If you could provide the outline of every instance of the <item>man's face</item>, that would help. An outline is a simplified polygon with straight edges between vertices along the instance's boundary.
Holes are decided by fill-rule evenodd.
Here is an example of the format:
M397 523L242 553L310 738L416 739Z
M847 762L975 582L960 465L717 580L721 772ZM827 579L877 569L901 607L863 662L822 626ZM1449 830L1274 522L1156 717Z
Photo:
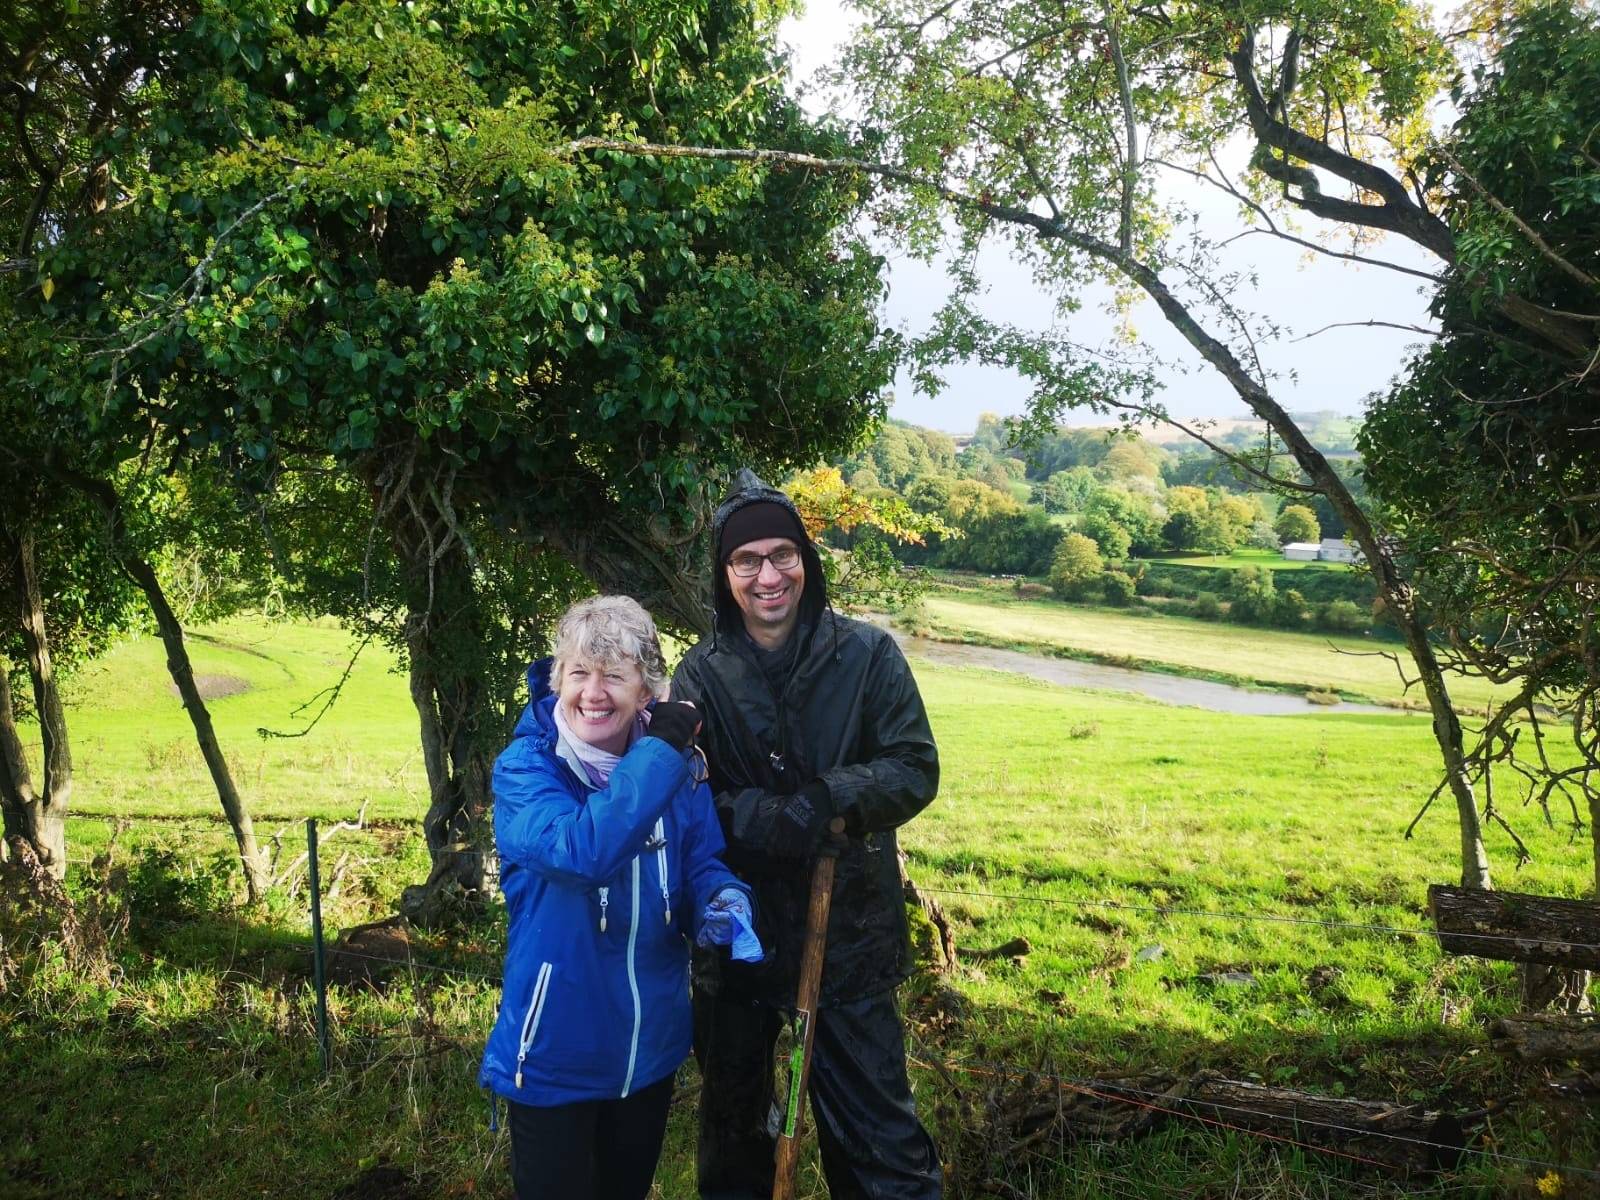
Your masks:
M747 630L754 636L765 634L768 640L782 640L791 632L798 619L805 580L804 567L797 544L792 539L776 537L744 543L731 554L724 568L731 592L743 615ZM783 568L774 565L773 556L782 561L792 557L793 565Z

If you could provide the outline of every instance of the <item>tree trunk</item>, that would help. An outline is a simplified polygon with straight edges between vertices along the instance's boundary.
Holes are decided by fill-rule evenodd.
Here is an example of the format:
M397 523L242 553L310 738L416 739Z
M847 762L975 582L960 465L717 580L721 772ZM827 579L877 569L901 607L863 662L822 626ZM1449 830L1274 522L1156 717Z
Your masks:
M937 956L932 965L937 972L952 971L957 963L957 942L952 925L937 899L919 889L909 874L908 857L902 848L898 853L898 864L904 900L922 911L929 921L937 937L936 946Z
M167 667L191 721L198 744L236 842L251 904L263 898L271 882L267 862L257 843L249 811L236 786L216 736L210 715L198 690L180 622L169 603L155 571L147 561L122 549L120 538L113 545L123 570L141 587L156 618L167 654Z
M421 742L431 798L422 824L431 862L428 880L403 891L401 913L422 925L434 926L448 922L453 910L486 902L493 895L495 867L491 819L490 760L478 737L479 731L495 724L485 720L485 690L477 676L463 671L461 661L449 665L437 628L440 618L413 611L407 618L406 638L410 661L410 692L419 717Z
M1093 245L1084 248L1114 263L1155 300L1169 322L1227 379L1241 399L1276 433L1314 487L1329 499L1361 550L1387 609L1401 632L1416 668L1430 707L1434 737L1441 755L1446 785L1455 801L1460 834L1462 887L1488 889L1493 886L1472 784L1467 768L1460 723L1453 708L1444 676L1416 607L1413 594L1388 549L1344 483L1287 412L1249 372L1228 347L1205 331L1153 270L1107 246Z
M110 550L123 571L143 592L157 623L167 654L167 666L195 732L195 736L237 845L250 903L259 901L270 886L271 878L267 860L258 846L248 808L239 792L217 738L207 709L196 684L180 621L172 609L152 564L129 547L121 497L109 482L65 467L56 472L98 505L109 526Z
M1468 1139L1465 1120L1453 1114L1409 1105L1334 1097L1228 1079L1213 1071L1201 1071L1184 1080L1157 1074L1115 1079L1027 1080L1019 1097L990 1086L985 1102L1010 1143L1000 1153L1013 1159L1026 1147L1047 1141L1118 1141L1145 1135L1177 1118L1180 1124L1198 1120L1293 1140L1298 1144L1356 1156L1371 1164L1405 1173L1450 1169L1458 1162Z
M9 676L10 663L0 658L0 813L3 817L5 839L17 837L32 841L29 831L31 824L30 812L38 803L33 787L25 750L17 728Z
M491 752L500 748L493 690L484 684L486 651L481 604L464 528L449 500L454 471L449 462L424 461L425 446L386 459L375 454L362 468L399 565L408 610L403 634L408 654L410 693L419 718L419 733L429 787L429 805L422 824L431 862L427 880L404 890L400 904L402 915L423 925L439 926L493 898L497 874L491 818Z
M18 793L21 835L27 840L42 865L57 879L64 878L66 867L65 823L72 787L72 764L67 724L52 663L32 532L25 529L18 531L0 531L12 559L14 588L19 620L43 746L44 786L42 795L35 794L30 803L22 804ZM20 783L28 779L24 763L21 774L12 777ZM6 694L8 714L10 709L9 688ZM16 761L21 762L19 741Z

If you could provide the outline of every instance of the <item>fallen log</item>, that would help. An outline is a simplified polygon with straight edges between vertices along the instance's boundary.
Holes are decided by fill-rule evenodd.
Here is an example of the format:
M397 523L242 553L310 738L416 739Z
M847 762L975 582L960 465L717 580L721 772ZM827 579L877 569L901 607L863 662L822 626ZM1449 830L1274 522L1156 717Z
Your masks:
M1513 1056L1523 1063L1533 1064L1574 1060L1587 1067L1600 1067L1600 1017L1542 1013L1525 1013L1498 1019L1489 1027L1489 1039L1496 1050Z
M1423 1107L1325 1096L1224 1078L1215 1072L1200 1072L1184 1080L1158 1075L1102 1080L1064 1080L1036 1077L1045 1087L996 1106L1005 1112L1010 1155L1048 1140L1122 1141L1142 1134L1175 1120L1248 1131L1347 1156L1381 1169L1402 1174L1422 1174L1455 1167L1468 1143L1467 1119Z
M1448 954L1583 969L1600 969L1600 903L1439 885L1429 886L1429 904L1441 948Z

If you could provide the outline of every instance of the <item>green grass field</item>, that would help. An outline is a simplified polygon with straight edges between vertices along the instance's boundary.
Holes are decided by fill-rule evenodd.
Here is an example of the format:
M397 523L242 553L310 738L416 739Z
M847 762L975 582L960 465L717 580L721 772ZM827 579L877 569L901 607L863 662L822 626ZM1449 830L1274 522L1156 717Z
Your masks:
M1267 567L1275 571L1290 570L1331 570L1350 571L1351 567L1320 561L1295 561L1284 558L1281 552L1252 548L1241 548L1228 555L1207 555L1195 553L1174 554L1143 559L1137 561L1206 568L1237 569L1247 566Z
M1175 1127L1127 1144L1011 1148L993 1138L988 1115L1009 1084L979 1062L1083 1076L1208 1068L1310 1090L1471 1110L1492 1098L1517 1100L1493 1125L1493 1147L1505 1153L1596 1167L1600 1143L1591 1115L1488 1050L1481 1024L1516 1003L1509 966L1443 957L1429 937L1152 910L1186 909L1422 930L1426 884L1456 877L1454 822L1438 805L1409 842L1400 835L1435 778L1425 723L1380 716L1229 717L988 673L917 665L944 763L940 799L902 832L916 879L945 905L967 950L1028 938L1027 957L964 963L947 982L917 977L904 993L919 1101L955 1174L950 1196L1107 1197L1582 1196L1585 1182L1521 1164L1478 1161L1435 1181L1397 1181L1322 1155L1198 1127ZM153 640L120 647L74 685L79 813L127 819L110 859L128 869L136 917L99 964L6 947L22 970L0 992L0 1060L6 1075L0 1167L6 1197L501 1196L507 1190L505 1133L490 1133L487 1104L473 1086L477 1053L498 999L492 979L419 970L384 990L334 988L335 1069L321 1077L312 1032L304 887L284 886L257 912L215 911L228 843ZM337 628L236 622L195 643L197 670L250 684L212 707L263 834L288 824L282 866L300 849L302 816L351 817L365 799L381 826L328 843L323 880L346 861L326 918L336 928L384 914L426 867L415 826L425 802L412 706L388 656L369 646L333 712L305 739L260 741L255 727L296 728L292 710L338 679L351 643ZM1517 872L1502 840L1493 847L1502 886L1571 897L1593 889L1587 842L1516 813L1534 860ZM676 1200L693 1196L693 1088L686 1088L669 1131L656 1194ZM454 938L420 937L419 957L492 974L503 930L491 919ZM70 822L74 891L92 909L98 871L83 861L106 846L111 823L85 816ZM1203 974L1248 971L1253 986L1208 985ZM800 1195L826 1195L809 1158ZM173 850L162 875L149 854Z
M1295 690L1325 690L1376 703L1423 705L1420 689L1405 690L1392 662L1379 654L1405 651L1399 644L1358 637L1261 629L1157 613L1135 615L1132 610L1069 604L1053 600L1023 600L1000 590L971 590L959 592L935 591L924 600L928 628L936 637L1054 653L1128 666L1142 666L1241 684ZM1493 689L1480 679L1455 680L1451 692L1458 707L1481 706Z

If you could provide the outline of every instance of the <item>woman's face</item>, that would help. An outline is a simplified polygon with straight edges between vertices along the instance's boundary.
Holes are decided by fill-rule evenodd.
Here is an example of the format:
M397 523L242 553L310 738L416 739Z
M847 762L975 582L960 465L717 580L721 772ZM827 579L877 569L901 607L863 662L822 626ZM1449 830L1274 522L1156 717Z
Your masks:
M589 744L613 754L625 752L635 716L653 699L636 662L598 662L573 657L564 663L558 694L567 722L576 735Z

